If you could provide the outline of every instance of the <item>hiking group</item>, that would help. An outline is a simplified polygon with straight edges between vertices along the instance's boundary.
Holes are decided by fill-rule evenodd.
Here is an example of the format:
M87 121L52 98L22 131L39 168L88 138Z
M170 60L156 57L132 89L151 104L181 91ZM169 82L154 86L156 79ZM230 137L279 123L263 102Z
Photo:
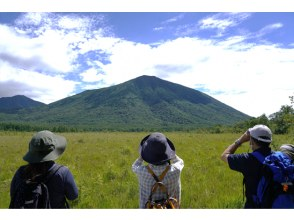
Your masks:
M242 173L244 177L243 184L244 184L246 200L244 208L294 208L294 192L293 188L294 176L294 146L290 144L286 144L281 146L279 151L274 152L270 147L272 140L272 134L270 129L264 125L256 125L248 130L222 153L221 159L227 163L231 169ZM76 200L78 197L78 188L71 172L66 166L60 165L54 162L65 150L67 144L66 140L63 136L57 135L49 131L40 131L33 136L29 144L29 149L27 153L23 158L28 164L20 167L16 172L11 182L10 195L11 199L9 208L69 208L68 200ZM181 173L184 166L184 162L176 153L176 149L172 141L163 134L158 132L153 132L142 139L139 145L139 156L132 165L132 170L138 176L139 190L139 208L154 209L176 209L181 207ZM249 142L252 152L246 153L235 154L236 150L245 142Z

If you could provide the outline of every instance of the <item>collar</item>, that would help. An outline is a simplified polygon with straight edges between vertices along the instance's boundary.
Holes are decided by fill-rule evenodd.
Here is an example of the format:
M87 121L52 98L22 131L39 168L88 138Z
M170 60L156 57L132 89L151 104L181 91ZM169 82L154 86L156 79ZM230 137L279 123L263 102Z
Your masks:
M271 154L272 153L272 149L269 147L261 147L253 151L255 152L256 151L261 153L262 154L266 156L267 155Z

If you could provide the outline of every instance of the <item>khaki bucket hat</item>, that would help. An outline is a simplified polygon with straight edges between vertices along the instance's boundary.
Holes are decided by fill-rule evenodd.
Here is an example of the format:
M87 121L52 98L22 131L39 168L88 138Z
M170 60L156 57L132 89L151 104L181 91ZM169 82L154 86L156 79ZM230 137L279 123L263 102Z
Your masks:
M66 141L65 137L57 135L48 130L44 130L37 133L33 136L29 144L29 149L25 156L22 158L26 161L30 163L36 163L50 161L56 160L65 150L67 142Z
M294 160L294 145L290 144L285 144L280 147L280 151L286 154L293 160Z

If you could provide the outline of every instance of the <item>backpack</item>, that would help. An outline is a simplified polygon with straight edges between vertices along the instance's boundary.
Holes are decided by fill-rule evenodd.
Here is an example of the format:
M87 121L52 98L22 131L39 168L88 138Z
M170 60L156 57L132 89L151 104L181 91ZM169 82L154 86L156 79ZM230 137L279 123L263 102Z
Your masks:
M58 169L62 167L62 165L55 164L51 170L44 175L38 175L34 180L30 179L25 179L23 178L17 187L15 192L13 196L12 197L9 207L11 209L47 209L51 208L50 201L49 192L46 184L52 176L56 173ZM20 172L22 177L26 166L22 166Z
M286 155L279 151L273 153L266 157L258 152L253 152L253 154L263 165L262 173L261 178L258 184L256 197L253 198L258 208L294 208L294 164L292 164L292 160Z
M169 170L170 169L170 165L166 167L166 168L163 172L159 177L157 177L149 166L147 165L148 172L152 175L156 182L152 187L151 190L149 197L145 205L145 208L150 209L174 209L179 208L178 202L176 198L170 197L166 187L163 183L162 181L164 177ZM159 200L153 200L153 195L156 191L159 188L164 194L165 192L165 198L163 198Z

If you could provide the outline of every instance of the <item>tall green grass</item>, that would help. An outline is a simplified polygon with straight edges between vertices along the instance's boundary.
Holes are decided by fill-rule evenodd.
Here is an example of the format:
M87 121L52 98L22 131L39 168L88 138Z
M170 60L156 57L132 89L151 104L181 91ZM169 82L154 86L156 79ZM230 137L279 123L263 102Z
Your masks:
M68 144L66 152L55 162L68 166L75 178L80 193L78 201L70 204L74 208L114 208L118 209L125 208L138 208L139 201L137 176L131 170L132 164L138 156L138 146L142 138L149 134L147 133L129 133L117 132L103 133L94 132L90 133L62 133L67 138ZM181 207L185 209L214 208L243 208L242 180L242 175L236 172L230 170L226 164L220 160L220 156L225 148L242 134L200 134L189 132L166 132L165 135L172 140L176 147L177 154L184 160L185 166L183 170L181 178L182 186L182 196ZM17 168L26 163L21 159L28 149L28 144L33 134L29 132L0 132L0 153L1 157L0 164L0 208L7 208L10 200L9 194L10 182ZM273 144L274 148L284 143L294 143L292 135L275 135ZM247 152L250 148L246 144L236 152Z

